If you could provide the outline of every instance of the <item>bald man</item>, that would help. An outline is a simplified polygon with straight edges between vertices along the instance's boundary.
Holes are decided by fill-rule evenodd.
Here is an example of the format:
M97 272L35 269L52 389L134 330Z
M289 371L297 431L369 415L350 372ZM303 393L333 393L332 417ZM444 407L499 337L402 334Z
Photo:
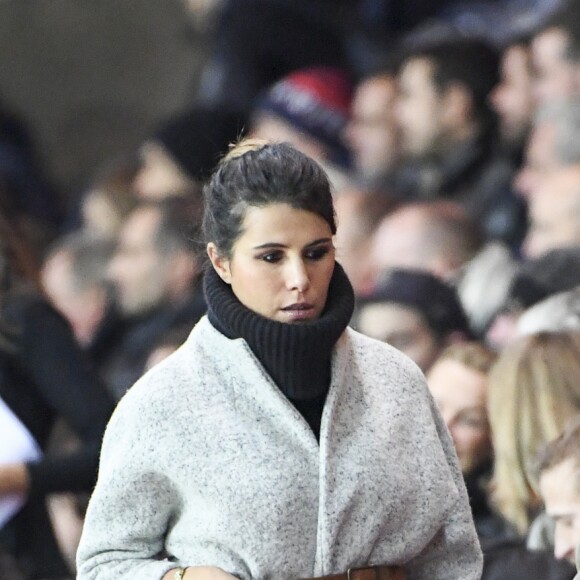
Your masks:
M448 201L429 202L408 204L385 216L374 234L371 251L375 272L377 276L383 271L392 268L407 268L425 270L443 279L449 280L454 277L460 267L472 258L480 247L481 241L479 230L460 206Z

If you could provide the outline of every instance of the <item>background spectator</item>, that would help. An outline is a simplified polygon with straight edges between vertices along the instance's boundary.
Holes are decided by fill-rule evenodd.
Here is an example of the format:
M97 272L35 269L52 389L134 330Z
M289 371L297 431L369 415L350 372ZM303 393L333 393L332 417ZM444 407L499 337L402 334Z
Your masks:
M500 69L500 81L490 93L491 103L498 116L501 144L505 152L512 157L516 164L520 165L524 146L528 135L536 103L533 94L533 72L528 38L515 38L502 50Z
M372 246L374 234L383 217L394 207L394 203L390 197L384 193L351 188L336 196L335 201L335 209L339 226L335 238L337 258L345 270L352 284L357 297L368 295L372 290L376 280L376 272L372 254Z
M138 167L137 159L120 159L111 165L101 169L93 181L82 195L79 204L79 224L75 227L84 229L90 236L115 240L125 219L138 202L133 190L133 183Z
M532 199L537 191L541 188L547 178L570 166L580 163L580 99L567 100L551 102L540 107L536 112L528 142L526 146L524 163L516 177L514 184L519 193L527 199Z
M6 517L0 526L0 546L12 553L26 578L62 578L70 574L56 543L45 504L47 493L90 491L95 481L101 439L112 408L112 402L78 347L67 323L42 297L31 278L26 275L31 266L22 260L27 254L20 238L2 217L0 221L0 231L3 265L0 280L2 299L1 317L0 366L3 378L0 386L1 424L3 429L13 428L1 438L2 459L0 463L0 501L5 502L10 498L19 498L21 507L6 524ZM79 438L81 445L65 453L61 448L54 453L48 452L49 441L58 420L64 420ZM27 441L25 446L16 447L20 441Z
M492 499L500 513L522 536L527 533L534 518L539 515L542 509L538 486L532 470L533 461L541 446L558 436L567 421L580 411L580 336L575 333L541 333L520 338L501 352L489 376L489 414L495 458L492 486Z
M387 269L395 267L425 270L445 280L452 280L459 272L460 268L472 258L481 247L481 235L476 223L472 221L461 207L451 202L443 201L407 204L385 216L376 229L373 239L371 251L376 275Z
M399 185L412 198L426 199L443 198L451 199L462 205L470 216L479 223L487 238L504 240L516 244L521 234L522 212L521 204L511 193L512 167L502 159L495 158L495 118L489 106L489 94L498 81L498 55L492 47L483 41L459 38L434 42L412 49L403 61L399 75L399 98L397 108L402 137L402 145L409 161L402 170Z
M561 170L546 178L529 201L529 216L530 224L522 246L522 253L529 258L537 258L549 251L559 248L580 247L580 165L574 165Z
M573 96L578 96L580 90L579 77L580 39L580 5L573 0L563 3L561 8L547 20L536 34L532 40L532 56L535 73L534 78L534 90L537 103L544 103Z
M348 121L352 95L352 86L348 74L342 69L326 67L297 70L277 82L258 98L252 111L250 129L251 136L276 142L289 142L301 151L324 165L334 165L346 168L350 165L349 152L342 141L342 133Z
M428 272L410 270L392 269L384 274L377 284L373 292L362 300L356 316L356 325L362 333L388 343L405 353L424 371L428 369L444 348L453 343L465 340L470 337L468 322L454 289Z
M541 451L538 458L539 488L547 513L555 521L555 532L554 553L557 559L565 559L574 564L576 547L580 544L580 491L578 487L578 479L580 464L580 416L570 421L558 437L554 440L549 442Z
M352 152L353 164L359 178L365 183L376 187L389 185L401 157L399 128L395 112L395 107L397 92L397 80L393 71L388 69L370 74L361 79L356 86L351 108L351 117L345 129L344 137Z
M96 238L80 232L60 239L50 250L44 262L41 273L41 279L44 290L54 306L68 321L79 344L89 351L94 347L100 330L101 330L111 306L110 288L107 279L107 271L115 246L114 241L105 238Z
M486 333L486 340L493 348L500 349L506 346L515 339L518 333L517 328L520 318L529 309L539 302L557 293L574 288L580 284L580 248L557 248L537 258L528 260L514 267L513 275L503 301L488 327Z
M204 107L198 107L192 110L182 113L163 122L151 136L145 140L140 149L141 164L133 180L133 187L137 196L143 200L155 201L174 196L193 194L199 194L203 180L210 174L220 157L240 135L244 128L243 121L240 115L223 109Z
M114 336L109 338L107 356L103 357L101 366L107 384L116 398L120 398L125 392L142 374L150 351L160 336L171 328L188 323L192 326L206 310L200 281L202 269L194 241L197 236L197 206L182 198L171 198L159 203L145 203L137 207L130 215L120 233L119 242L110 264L108 277L113 286L117 304L124 323Z

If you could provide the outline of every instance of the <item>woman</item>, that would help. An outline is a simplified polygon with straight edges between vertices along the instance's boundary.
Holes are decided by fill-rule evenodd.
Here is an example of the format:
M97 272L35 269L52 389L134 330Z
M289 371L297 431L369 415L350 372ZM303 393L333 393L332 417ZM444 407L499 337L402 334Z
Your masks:
M29 253L2 213L0 219L0 553L9 554L16 560L25 579L62 578L71 574L58 549L46 508L46 494L67 491L91 491L96 477L100 442L113 406L105 390L97 381L82 355L68 324L46 301L35 286L36 272ZM69 453L46 453L57 420L64 420L78 437L80 445Z
M580 334L572 332L542 332L521 338L504 350L490 372L488 402L493 445L495 453L495 464L492 482L492 498L501 514L522 536L528 532L532 519L542 510L536 478L532 474L538 450L549 441L557 437L569 419L580 412Z
M468 493L475 524L480 540L498 540L504 533L504 523L491 509L487 492L487 485L491 474L493 459L491 436L487 411L488 373L496 358L496 354L479 342L469 341L454 344L445 349L426 374L427 383L453 440Z
M345 577L348 568L385 565L382 577L401 578L401 565L407 578L479 578L481 561L466 494L450 440L417 367L391 347L346 329L353 309L353 289L334 257L333 236L336 230L328 178L316 163L287 145L246 140L233 149L220 164L206 188L204 231L211 265L205 279L208 314L195 327L183 346L147 373L120 402L105 435L99 481L90 503L78 555L79 579L223 579ZM352 580L376 576L370 571L351 573Z

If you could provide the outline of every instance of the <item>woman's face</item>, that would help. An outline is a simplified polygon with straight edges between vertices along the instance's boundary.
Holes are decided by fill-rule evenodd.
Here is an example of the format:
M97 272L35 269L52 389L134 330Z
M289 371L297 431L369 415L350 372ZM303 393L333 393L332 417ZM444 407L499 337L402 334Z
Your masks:
M472 472L490 457L492 452L491 437L486 404L487 400L487 378L485 374L477 371L456 360L443 358L434 364L427 375L427 383L449 431L453 440L462 471L466 475Z
M222 279L230 285L238 300L248 308L269 319L285 323L302 322L317 319L323 311L334 266L335 253L330 226L322 217L309 211L293 208L286 204L275 203L264 207L248 207L243 223L242 234L234 244L230 260L220 256L214 243L208 244L208 253L214 267Z

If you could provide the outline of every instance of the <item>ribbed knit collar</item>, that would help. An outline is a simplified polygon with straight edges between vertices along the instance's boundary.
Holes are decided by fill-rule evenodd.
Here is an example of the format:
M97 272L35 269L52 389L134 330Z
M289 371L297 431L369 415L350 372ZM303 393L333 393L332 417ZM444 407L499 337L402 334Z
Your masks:
M330 364L332 350L336 342L345 329L352 315L354 306L354 295L352 287L341 266L337 262L331 279L326 306L322 314L317 320L301 323L284 323L268 319L243 306L233 293L230 286L222 281L211 265L207 268L204 281L209 320L214 327L230 339L243 338L277 385L289 398L303 400L320 396L328 390L330 381Z

